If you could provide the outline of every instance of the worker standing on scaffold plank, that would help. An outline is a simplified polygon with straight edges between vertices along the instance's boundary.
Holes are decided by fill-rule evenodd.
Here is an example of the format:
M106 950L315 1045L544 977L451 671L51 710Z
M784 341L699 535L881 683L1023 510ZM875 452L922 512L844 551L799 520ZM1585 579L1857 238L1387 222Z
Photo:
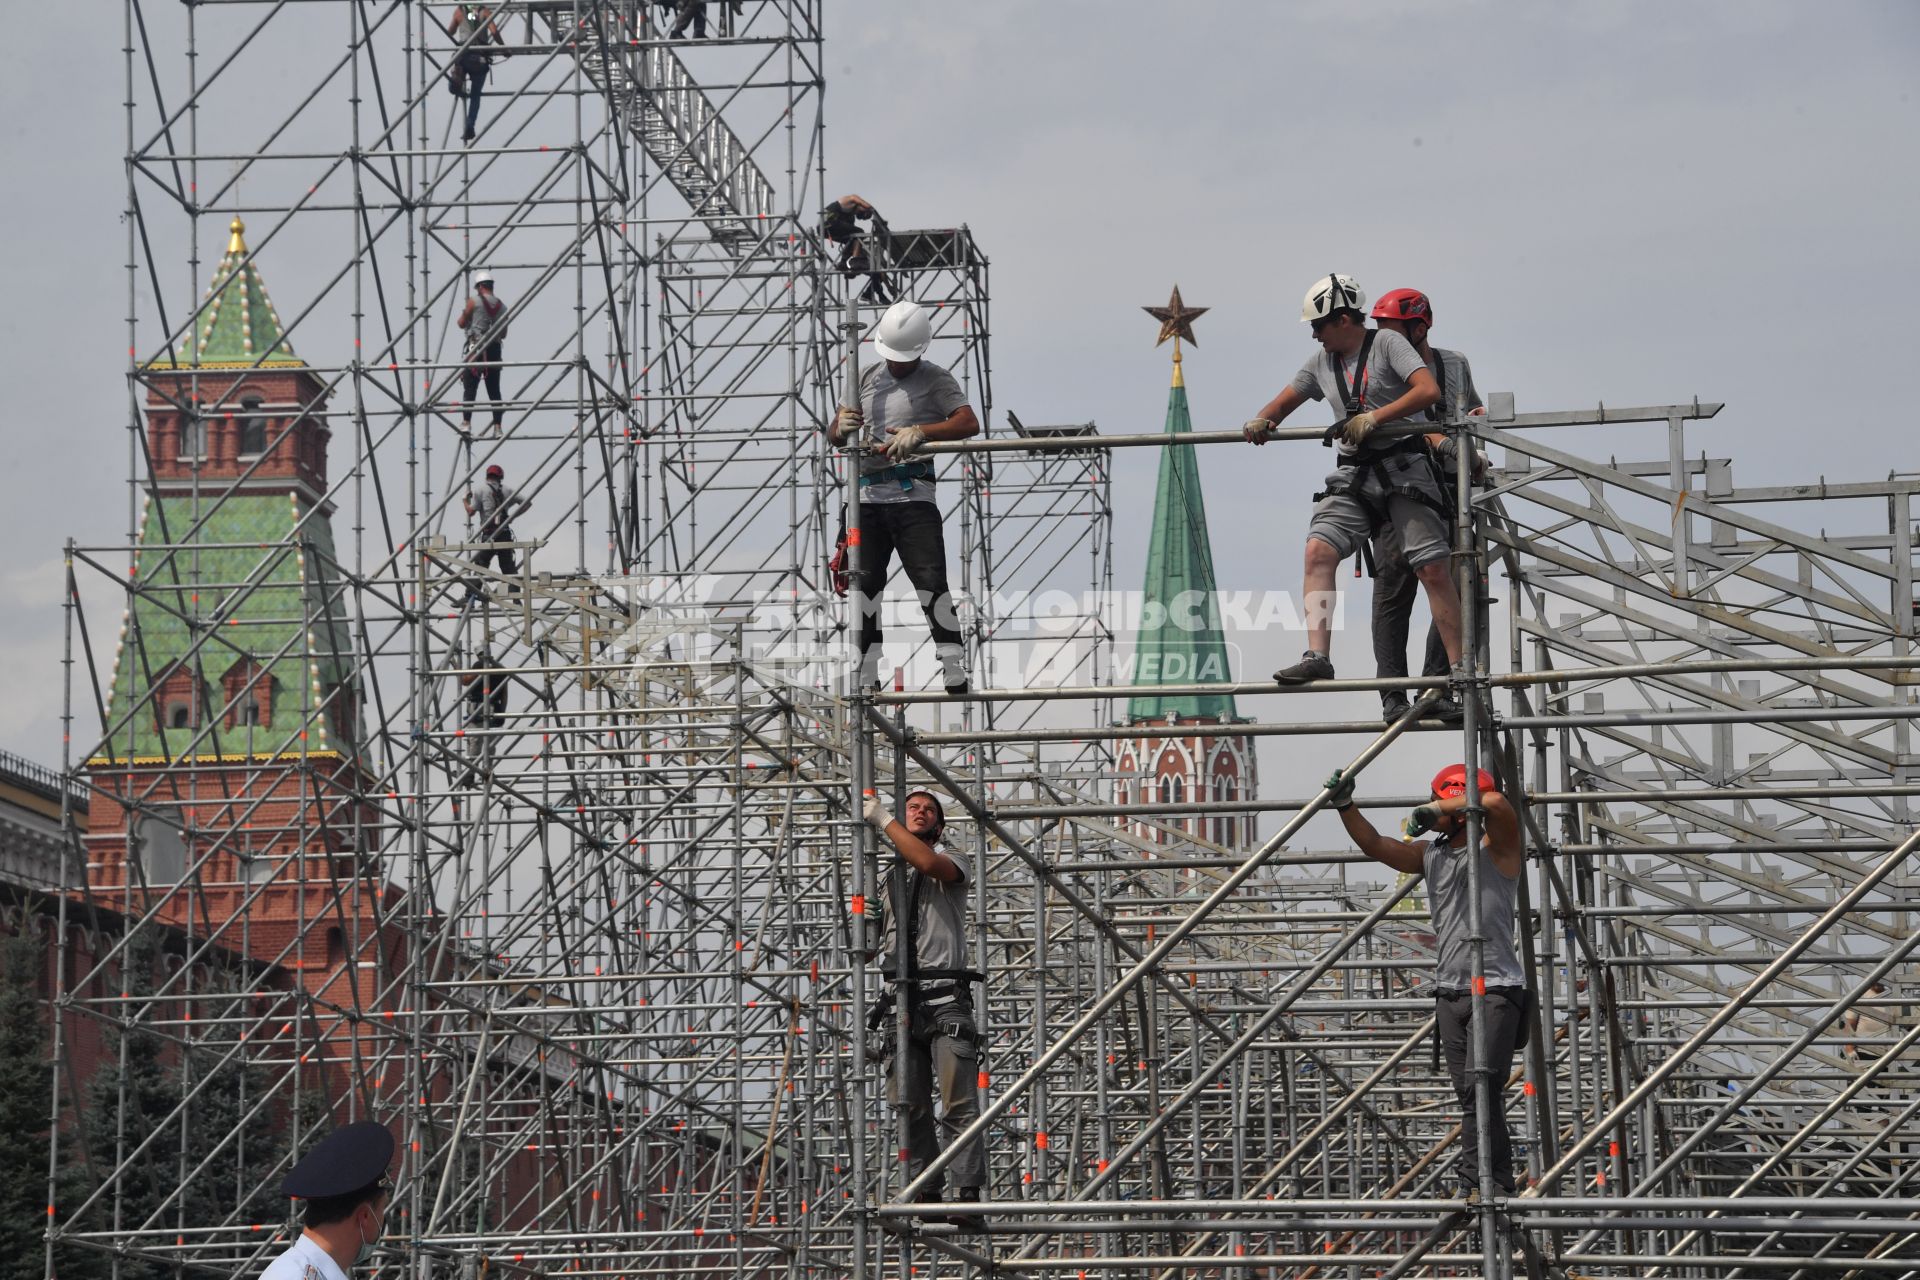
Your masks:
M1317 498L1306 540L1304 603L1310 642L1300 661L1273 673L1277 683L1295 684L1335 677L1330 655L1336 569L1377 530L1391 526L1399 535L1414 573L1425 587L1451 663L1460 662L1460 603L1450 570L1452 508L1440 483L1426 441L1418 436L1381 441L1373 436L1376 427L1420 414L1441 399L1435 379L1412 345L1400 334L1366 327L1365 294L1350 275L1330 274L1307 291L1302 316L1323 348L1242 431L1256 445L1267 443L1277 425L1308 400L1325 399L1338 407L1339 419L1326 433L1322 444L1339 444L1338 466Z
M502 386L503 342L508 333L507 304L495 293L495 277L489 269L476 273L473 281L474 293L467 300L455 323L466 335L464 343L465 362L461 370L462 393L462 431L471 433L474 399L477 389L484 380L492 412L491 428L496 437L503 433Z
M1515 1189L1511 1144L1502 1095L1516 1051L1524 1045L1531 1014L1530 991L1515 943L1515 898L1525 859L1518 816L1486 770L1478 771L1480 803L1485 816L1477 871L1464 858L1467 795L1465 766L1455 764L1434 776L1429 803L1415 809L1404 826L1409 839L1397 840L1381 836L1353 803L1353 783L1337 769L1325 784L1349 837L1366 856L1404 874L1424 876L1438 956L1434 979L1438 1038L1462 1113L1461 1191L1471 1200L1479 1192L1480 1140L1472 1058L1476 1055L1472 1018L1474 975L1471 880L1478 878L1480 925L1484 931L1483 974L1487 1025L1485 1077L1490 1082L1491 1165L1498 1195L1513 1196ZM1413 839L1429 831L1437 834L1430 842Z
M947 838L944 810L936 796L921 789L906 795L904 824L874 795L867 796L862 817L894 846L902 862L889 877L889 929L882 973L895 988L876 1006L869 1022L882 1030L902 997L909 1002L909 1028L902 1082L889 1070L889 1101L908 1114L909 1182L978 1117L979 1042L971 984L985 978L967 966L969 943L966 902L974 874L971 864ZM948 1168L962 1203L980 1203L986 1184L985 1144L977 1137L958 1152ZM984 1221L976 1215L954 1215L949 1221L966 1230L984 1230ZM937 1138L932 1098L937 1082L940 1099L938 1126L946 1141ZM921 1200L941 1202L944 1178Z
M962 440L977 434L980 424L951 372L923 359L932 339L930 311L907 299L888 308L871 334L874 346L885 362L862 372L857 406L841 405L829 436L833 444L860 449L860 573L852 586L859 618L860 682L877 687L883 635L879 613L891 557L896 551L927 618L948 694L969 692L962 639L948 583L946 555L932 460L913 457L924 442Z
M1414 347L1435 377L1442 398L1425 412L1430 421L1445 423L1486 413L1475 385L1470 364L1462 352L1429 346L1428 337L1434 318L1430 299L1421 291L1401 287L1382 296L1371 310L1380 330L1398 333ZM1406 648L1412 609L1421 584L1409 565L1396 530L1390 527L1376 530L1371 541L1373 579L1372 637L1378 678L1405 677L1408 673ZM1439 467L1442 494L1449 492L1456 462L1455 437L1442 431L1426 435ZM1424 648L1422 675L1446 677L1450 663L1438 624L1430 624ZM1383 718L1388 724L1399 720L1410 708L1406 691L1390 690L1382 692ZM1444 694L1431 705L1427 715L1446 723L1459 723L1464 716L1459 704ZM1476 449L1472 468L1476 484L1485 481L1487 457Z

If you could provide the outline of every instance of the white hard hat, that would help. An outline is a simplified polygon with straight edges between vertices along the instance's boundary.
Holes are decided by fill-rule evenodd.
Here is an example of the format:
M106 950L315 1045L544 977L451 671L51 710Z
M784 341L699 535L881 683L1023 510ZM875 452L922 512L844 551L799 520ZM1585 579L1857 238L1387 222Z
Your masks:
M931 315L927 309L912 301L904 299L893 304L882 317L871 333L875 348L886 359L899 362L908 362L920 359L929 347L931 339Z
M1310 322L1327 317L1337 310L1349 309L1364 312L1367 297L1351 275L1335 273L1319 279L1308 291L1303 302L1302 322Z
M475 287L482 285L492 286L495 282L494 273L489 269L482 269L474 275L473 282Z

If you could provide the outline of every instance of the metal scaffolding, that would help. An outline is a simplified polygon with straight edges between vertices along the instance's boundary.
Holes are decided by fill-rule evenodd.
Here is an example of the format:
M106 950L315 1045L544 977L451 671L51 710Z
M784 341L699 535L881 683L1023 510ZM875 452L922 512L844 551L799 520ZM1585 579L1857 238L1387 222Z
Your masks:
M993 423L987 259L967 227L891 232L873 245L887 287L939 306L933 355L960 378L988 434L936 447L976 691L952 698L896 627L897 693L853 688L848 620L826 574L849 477L822 434L877 308L823 240L825 38L820 0L714 4L710 39L671 39L657 4L522 0L498 7L504 42L465 147L444 14L407 2L125 3L129 502L124 542L69 548L66 772L93 800L70 818L58 985L51 1244L108 1251L115 1272L252 1273L288 1238L278 1179L318 1133L353 1118L389 1122L404 1154L380 1265L396 1274L906 1276L974 1267L1010 1274L1807 1276L1920 1268L1915 1023L1915 495L1920 476L1749 489L1688 439L1717 403L1520 414L1500 395L1468 431L1497 461L1485 488L1458 477L1457 573L1480 601L1464 731L1413 719L1381 730L1371 680L1231 686L1259 711L1237 736L1311 736L1325 760L1361 769L1363 807L1411 807L1363 771L1440 733L1494 772L1526 822L1520 934L1537 998L1530 1047L1503 1092L1527 1175L1517 1198L1468 1204L1453 1189L1459 1105L1431 1047L1434 939L1418 882L1389 883L1315 823L1328 793L1117 805L1116 743L1159 729L1114 721L1111 466L1173 437ZM975 861L990 1232L960 1235L914 1194L867 1042L880 975L866 958L881 868L857 814L861 791L938 786ZM482 266L511 308L501 432L462 428L458 309ZM461 496L496 461L533 500L513 568L480 567ZM195 332L234 306L273 348L204 362ZM1193 814L1279 814L1247 847L1204 840ZM1090 604L1038 621L1009 603L1053 588ZM253 376L298 369L293 401L245 400ZM206 442L252 414L266 434L234 455ZM293 512L271 529L236 517L268 489ZM273 459L315 439L322 459L285 481ZM175 1084L157 1108L141 1092L143 1051ZM1604 463L1554 446L1604 439Z

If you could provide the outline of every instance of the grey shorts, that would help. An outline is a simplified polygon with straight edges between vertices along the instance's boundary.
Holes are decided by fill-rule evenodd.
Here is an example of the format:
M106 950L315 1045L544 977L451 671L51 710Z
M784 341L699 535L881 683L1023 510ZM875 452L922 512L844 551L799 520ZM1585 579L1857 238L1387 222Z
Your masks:
M1415 499L1396 493L1387 498L1388 516L1400 538L1409 565L1415 569L1445 559L1451 553L1451 541L1445 519L1434 508ZM1314 506L1307 537L1317 538L1332 547L1342 559L1354 554L1373 532L1373 520L1366 505L1349 493L1329 493Z

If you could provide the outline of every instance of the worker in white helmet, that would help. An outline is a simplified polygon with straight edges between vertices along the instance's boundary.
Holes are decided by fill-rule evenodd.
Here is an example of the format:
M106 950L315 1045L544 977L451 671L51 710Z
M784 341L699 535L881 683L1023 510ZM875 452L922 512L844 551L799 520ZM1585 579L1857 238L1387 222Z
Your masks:
M888 309L870 335L875 349L884 360L862 372L857 406L841 405L829 433L832 443L860 451L860 573L852 585L859 614L860 681L878 685L882 638L879 608L894 553L918 595L930 627L946 690L957 695L969 691L961 633L948 584L946 554L932 459L916 455L924 442L962 440L978 433L979 423L957 381L946 369L923 358L931 342L930 310L904 299Z
M1339 564L1379 530L1391 524L1427 597L1451 665L1460 663L1460 601L1450 570L1451 510L1424 439L1418 434L1382 439L1373 435L1378 426L1417 417L1441 398L1439 388L1425 361L1404 335L1367 327L1365 294L1351 275L1332 274L1317 281L1304 298L1303 317L1322 348L1242 431L1256 445L1267 443L1277 425L1308 400L1325 399L1335 406L1337 420L1322 442L1339 446L1338 466L1317 498L1306 539L1304 589L1309 644L1300 660L1274 673L1277 683L1295 684L1335 677L1331 657L1331 616L1336 599L1335 575Z
M473 278L474 292L467 300L456 322L458 328L465 331L461 413L463 431L471 431L475 393L484 380L492 411L492 430L495 435L503 434L502 379L503 343L508 331L508 305L495 293L495 278L491 270L481 270Z

